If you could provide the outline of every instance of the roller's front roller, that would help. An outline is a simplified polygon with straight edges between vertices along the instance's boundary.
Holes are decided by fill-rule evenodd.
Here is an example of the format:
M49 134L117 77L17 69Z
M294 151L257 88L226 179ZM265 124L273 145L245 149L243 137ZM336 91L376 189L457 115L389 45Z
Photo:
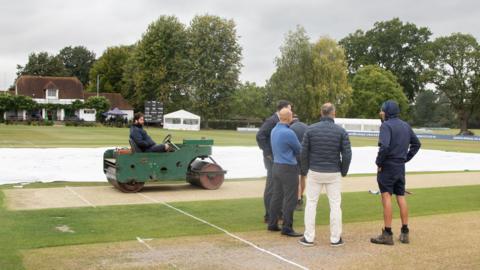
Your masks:
M110 183L116 188L121 191L125 193L134 193L139 191L143 188L144 184L144 182L137 182L133 181L126 183L121 183L116 180L115 175L115 168L113 167L108 167L106 171L107 178Z
M225 172L218 164L209 162L202 160L196 160L190 164L189 170L187 174L187 181L192 184L209 190L213 190L217 189L223 184Z

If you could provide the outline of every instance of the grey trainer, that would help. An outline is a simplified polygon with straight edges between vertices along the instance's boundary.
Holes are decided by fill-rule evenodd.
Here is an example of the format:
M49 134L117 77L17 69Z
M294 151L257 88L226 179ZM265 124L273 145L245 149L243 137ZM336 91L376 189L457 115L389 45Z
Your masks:
M371 243L378 244L390 245L394 245L393 239L393 235L388 233L383 229L382 230L382 234L381 234L375 238L371 238Z
M408 244L409 242L409 233L403 233L403 231L400 235L399 239L401 243Z

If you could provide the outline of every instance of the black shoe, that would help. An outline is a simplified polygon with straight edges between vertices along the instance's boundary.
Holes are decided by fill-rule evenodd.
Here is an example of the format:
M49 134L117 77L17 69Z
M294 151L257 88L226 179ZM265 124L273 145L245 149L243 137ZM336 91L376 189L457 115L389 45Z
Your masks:
M307 241L305 238L306 237L302 237L299 241L299 243L305 246L309 247L314 246L314 243L312 242Z
M276 232L281 231L280 227L277 225L275 226L268 226L267 229L269 231Z
M281 234L286 236L293 237L302 237L303 235L304 234L296 232L293 230L284 231L282 230Z
M334 243L329 244L333 247L343 246L344 244L344 242L342 238L340 238L339 241L338 241Z

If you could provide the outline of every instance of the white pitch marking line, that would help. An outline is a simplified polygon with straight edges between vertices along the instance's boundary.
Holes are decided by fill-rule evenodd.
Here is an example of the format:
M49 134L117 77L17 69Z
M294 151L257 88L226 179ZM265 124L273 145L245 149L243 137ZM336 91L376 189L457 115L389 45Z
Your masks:
M94 204L87 200L79 194L69 187L67 186L64 187L83 201L94 208L96 208L96 206Z
M223 232L229 236L238 240L262 252L266 253L283 261L304 270L308 270L308 268L283 257L270 251L260 247L251 242L231 233L224 229L207 221L192 215L165 202L156 200L141 193L136 193L151 201L156 203L160 203L172 209L192 218L203 223Z
M153 248L144 241L146 241L153 240L151 239L143 239L139 237L136 237L137 241L146 246L149 250L153 250Z
M168 263L168 265L170 265L174 267L174 269L179 269L179 268L176 264L172 263Z

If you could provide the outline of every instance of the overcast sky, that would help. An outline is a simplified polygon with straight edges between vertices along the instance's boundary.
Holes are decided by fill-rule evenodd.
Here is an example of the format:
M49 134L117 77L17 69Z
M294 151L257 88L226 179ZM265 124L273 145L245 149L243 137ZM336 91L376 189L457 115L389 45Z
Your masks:
M402 21L414 23L418 26L426 26L437 36L448 35L453 32L471 33L480 41L480 0L452 1L424 0L406 0L396 1L380 0L348 1L336 0L298 1L268 0L233 0L188 1L180 0L137 0L133 1L109 0L85 0L81 1L55 0L12 0L1 0L0 8L0 89L4 89L13 84L17 64L26 65L29 53L44 51L55 54L64 47L82 45L95 52L98 58L108 46L133 44L140 39L149 24L162 15L175 15L186 25L195 15L210 14L232 19L236 22L239 41L243 49L243 66L240 78L244 81L253 81L260 85L264 84L274 70L274 58L279 55L279 49L286 33L299 25L303 26L313 41L322 36L328 36L338 40L358 29L369 30L375 22L399 17Z

